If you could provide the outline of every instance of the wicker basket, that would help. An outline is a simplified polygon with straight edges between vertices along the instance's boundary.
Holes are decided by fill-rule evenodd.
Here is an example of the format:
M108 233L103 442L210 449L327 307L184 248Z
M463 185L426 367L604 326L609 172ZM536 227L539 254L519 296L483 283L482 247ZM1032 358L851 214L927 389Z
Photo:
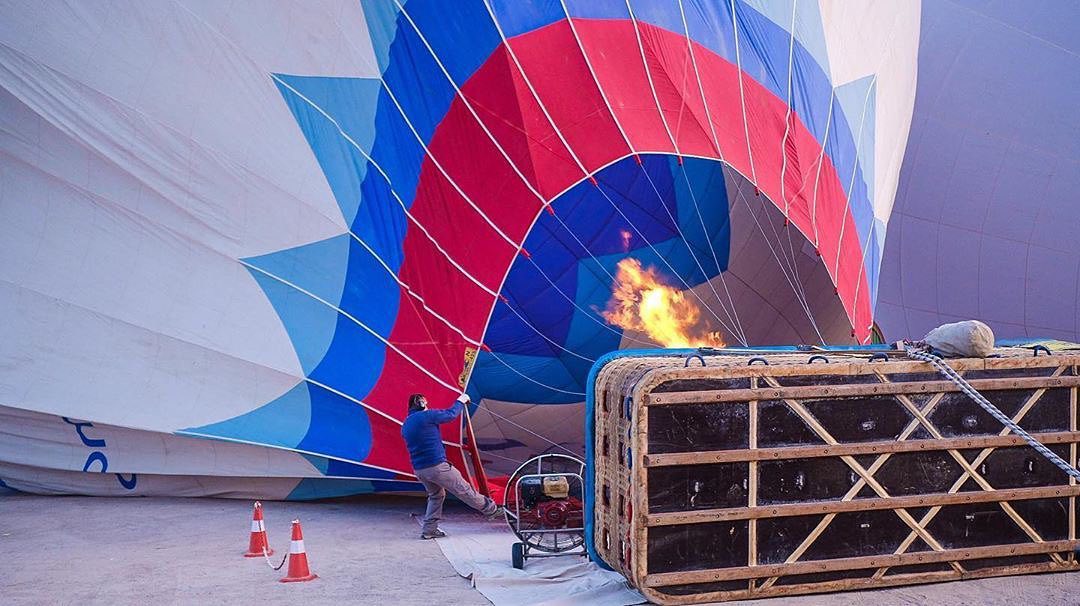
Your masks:
M590 546L595 557L623 574L654 603L684 604L1076 569L1076 499L1080 486L1011 433L927 364L903 358L838 352L713 355L662 350L607 357L593 368L590 401ZM1077 397L1079 354L1033 355L1030 349L999 349L993 358L951 360L950 364L1004 412L1075 467L1077 456Z

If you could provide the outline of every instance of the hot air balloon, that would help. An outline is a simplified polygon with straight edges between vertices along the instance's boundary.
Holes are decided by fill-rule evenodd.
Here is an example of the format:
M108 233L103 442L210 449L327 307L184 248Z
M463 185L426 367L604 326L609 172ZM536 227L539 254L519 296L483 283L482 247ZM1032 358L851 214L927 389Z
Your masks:
M872 338L883 246L914 105L919 3L731 0L505 0L328 2L295 4L185 2L65 7L48 3L5 7L0 33L0 107L3 183L0 193L0 396L0 480L14 489L46 493L257 496L299 499L416 488L400 433L409 393L424 392L436 406L468 391L485 466L508 471L533 453L582 451L582 416L589 366L608 351L626 347L866 343ZM460 424L443 432L451 462L467 470Z
M1076 192L1080 190L1080 126L1075 109L1080 102L1080 7L1071 2L1019 3L986 3L966 1L924 4L919 55L919 85L910 140L885 249L877 316L886 335L919 337L936 325L968 318L982 318L1002 339L1080 341L1080 224Z

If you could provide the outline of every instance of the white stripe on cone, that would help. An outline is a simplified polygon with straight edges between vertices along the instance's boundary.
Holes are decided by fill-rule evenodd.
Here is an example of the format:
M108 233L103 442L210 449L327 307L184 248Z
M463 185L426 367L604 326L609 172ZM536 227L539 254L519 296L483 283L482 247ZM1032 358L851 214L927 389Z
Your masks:
M302 539L300 540L292 540L290 543L290 554L298 554L305 553L304 543Z
M253 520L251 527L251 532L264 532L265 528L264 521L262 520Z

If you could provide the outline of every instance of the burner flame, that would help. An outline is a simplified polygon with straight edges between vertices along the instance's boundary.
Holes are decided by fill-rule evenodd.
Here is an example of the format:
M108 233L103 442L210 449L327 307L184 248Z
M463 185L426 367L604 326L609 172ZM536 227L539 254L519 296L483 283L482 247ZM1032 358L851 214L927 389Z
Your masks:
M725 343L720 333L709 329L702 320L702 309L683 292L665 284L657 270L652 267L645 268L637 259L627 258L618 263L614 289L606 308L601 314L609 324L644 334L662 346L672 348L707 347L723 347Z

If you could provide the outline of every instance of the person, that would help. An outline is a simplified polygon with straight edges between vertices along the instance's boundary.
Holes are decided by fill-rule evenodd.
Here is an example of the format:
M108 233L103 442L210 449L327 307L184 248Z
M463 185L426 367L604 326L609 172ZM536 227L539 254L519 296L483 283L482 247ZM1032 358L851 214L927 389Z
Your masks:
M427 492L427 506L422 522L421 539L431 539L447 536L438 526L447 490L465 503L490 518L499 515L502 510L493 499L479 494L447 460L439 426L457 419L470 399L467 394L462 394L449 409L427 409L427 398L422 394L412 394L408 403L408 415L402 426L401 432L406 444L414 471Z

